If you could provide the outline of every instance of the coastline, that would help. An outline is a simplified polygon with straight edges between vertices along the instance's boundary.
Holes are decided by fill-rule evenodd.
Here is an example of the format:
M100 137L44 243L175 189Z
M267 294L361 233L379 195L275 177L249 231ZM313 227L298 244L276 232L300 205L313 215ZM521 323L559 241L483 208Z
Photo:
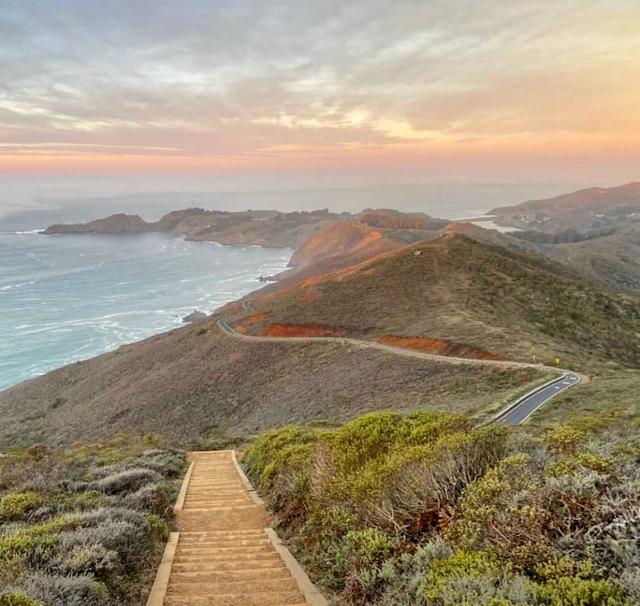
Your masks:
M149 300L143 290L135 291L139 286L134 279L121 278L108 267L70 268L67 274L20 279L15 275L5 277L6 284L0 282L0 305L6 322L0 322L0 346L13 354L0 361L0 392L62 367L114 351L121 347L186 326L182 319L196 309L207 314L264 286L259 280L260 275L280 273L287 270L293 249L244 245L226 245L203 240L212 247L199 247L200 241L188 241L182 236L153 234L155 242L167 245L169 257L181 257L184 265L190 265L189 260L209 259L213 261L211 272L206 271L206 262L200 262L200 266L205 266L201 274L189 267L184 275L174 272L165 278L154 276L164 291L158 301ZM75 315L72 308L65 316L60 310L65 304L59 299L47 307L39 300L46 312L23 313L22 305L39 298L43 291L50 293L68 286L68 280L81 283L79 277L91 275L99 283L100 293L91 292L91 296L104 296L110 302L94 306L84 303ZM39 229L20 232L1 233L0 238L20 243L20 255L46 258L41 248L30 250L30 243L50 241L44 249L48 252L69 240L61 238L39 240ZM113 246L114 236L105 235L100 246ZM72 238L74 251L83 245L82 238ZM93 253L88 246L81 254L85 259ZM235 258L242 260L233 272ZM51 350L51 358L44 357L45 350ZM138 238L126 238L134 246ZM179 250L176 254L170 249L177 244ZM76 299L82 299L82 292L77 292ZM257 251L264 251L267 256L257 255ZM176 296L185 289L185 297ZM140 246L144 246L145 239L139 241ZM49 306L58 312L53 315ZM92 277L83 277L84 283ZM130 302L138 298L137 305Z

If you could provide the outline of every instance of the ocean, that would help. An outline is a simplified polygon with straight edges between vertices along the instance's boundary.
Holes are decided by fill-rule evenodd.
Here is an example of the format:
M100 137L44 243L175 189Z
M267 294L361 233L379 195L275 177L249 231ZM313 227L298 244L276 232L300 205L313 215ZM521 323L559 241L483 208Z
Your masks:
M131 235L89 235L47 236L30 231L0 233L0 390L68 363L103 353L124 344L182 325L182 318L194 310L209 312L260 287L257 276L274 274L285 269L292 250L255 247L228 247L206 242L189 242L179 238L157 234Z

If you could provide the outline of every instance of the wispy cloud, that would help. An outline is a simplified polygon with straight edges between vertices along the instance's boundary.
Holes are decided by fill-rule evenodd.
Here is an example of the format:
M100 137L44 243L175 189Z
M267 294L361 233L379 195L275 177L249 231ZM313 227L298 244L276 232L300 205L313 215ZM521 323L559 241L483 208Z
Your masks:
M483 147L493 153L537 153L542 145L550 152L614 150L640 154L640 4L635 0L535 0L523 3L506 0L395 0L314 1L263 0L129 0L3 0L0 15L0 165L14 170L32 160L41 168L46 165L38 155L87 156L100 163L109 155L182 157L175 169L207 165L208 158L229 166L239 157L274 166L279 155L284 165L291 162L291 149L301 158L330 157L333 165L344 155L380 153L384 158L440 154L475 154Z

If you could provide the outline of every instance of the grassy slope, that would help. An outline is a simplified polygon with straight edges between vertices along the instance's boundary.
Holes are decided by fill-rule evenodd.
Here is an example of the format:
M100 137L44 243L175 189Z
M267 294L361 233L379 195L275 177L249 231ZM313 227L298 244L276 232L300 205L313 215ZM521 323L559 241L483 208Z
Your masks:
M318 279L310 279L297 286L254 299L258 311L272 311L270 322L331 326L372 339L387 334L449 339L522 360L561 358L564 364L594 368L604 361L633 366L640 361L640 302L635 298L603 292L584 282L573 279L570 273L549 261L451 233L431 242L421 243Z
M0 445L23 440L27 443L41 440L67 442L106 435L127 428L134 428L167 436L173 443L188 444L213 423L232 432L250 433L260 429L316 419L342 420L370 410L430 408L479 411L503 401L536 377L536 372L496 370L432 364L373 351L354 350L337 344L290 344L244 343L222 334L212 320L208 325L191 326L160 335L84 362L74 364L21 384L0 394Z
M640 225L633 223L619 229L612 235L581 242L551 246L545 247L545 253L572 268L587 278L608 288L623 290L640 290Z

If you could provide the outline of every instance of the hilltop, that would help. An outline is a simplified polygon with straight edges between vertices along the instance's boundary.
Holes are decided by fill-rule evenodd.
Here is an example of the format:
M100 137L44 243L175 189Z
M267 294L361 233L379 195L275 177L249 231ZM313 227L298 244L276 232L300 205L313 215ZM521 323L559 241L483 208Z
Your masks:
M254 316L235 318L241 330L258 334L273 332L273 326L293 326L330 328L343 334L375 339L394 337L440 339L504 357L528 360L533 358L551 360L558 355L566 364L605 361L631 366L640 362L640 343L636 335L640 330L640 303L636 298L605 292L575 277L564 267L547 259L471 238L456 231L449 231L434 240L418 243L325 275L309 278L291 286L253 297Z
M373 210L369 209L344 221L330 226L319 232L297 248L294 252L289 263L291 269L278 275L278 284L267 287L265 291L270 292L297 283L301 280L325 274L354 265L377 256L399 250L408 244L433 239L449 224L446 220L436 219L422 213L402 213L398 211L383 209Z
M151 224L148 223L138 215L130 215L122 213L117 213L105 218L93 220L83 224L56 224L47 228L43 233L48 235L57 234L100 233L110 234L123 233L143 233L151 231Z

